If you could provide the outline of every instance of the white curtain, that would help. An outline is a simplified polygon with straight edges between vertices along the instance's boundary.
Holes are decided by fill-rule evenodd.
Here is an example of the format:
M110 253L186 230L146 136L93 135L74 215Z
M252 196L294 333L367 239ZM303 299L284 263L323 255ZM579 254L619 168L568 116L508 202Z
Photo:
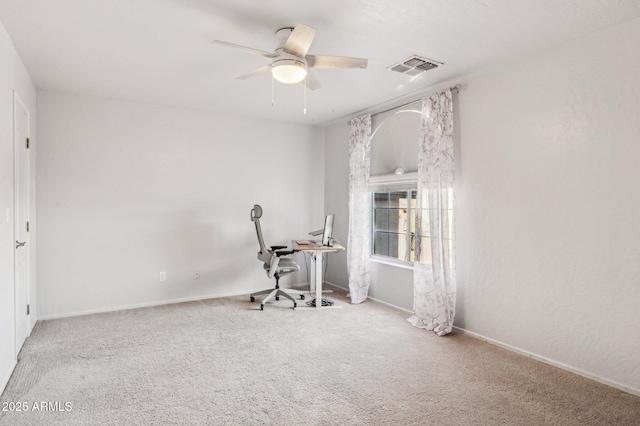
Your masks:
M349 222L347 252L347 263L351 304L358 304L366 300L370 283L369 257L370 251L370 230L369 232L371 209L370 205L371 199L369 192L371 121L371 115L364 115L350 121L351 131L349 141Z
M453 111L452 95L450 89L423 99L418 159L418 178L416 208L416 251L414 269L414 314L407 320L414 326L434 331L437 335L442 336L451 332L454 319L456 290L454 220L453 212L454 202Z

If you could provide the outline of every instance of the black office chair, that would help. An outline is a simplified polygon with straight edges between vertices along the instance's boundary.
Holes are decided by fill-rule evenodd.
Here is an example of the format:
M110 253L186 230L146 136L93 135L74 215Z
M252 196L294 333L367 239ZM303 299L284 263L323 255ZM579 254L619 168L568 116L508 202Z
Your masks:
M259 205L255 205L251 211L251 219L255 224L260 250L257 255L258 259L263 262L263 267L269 278L276 278L276 287L251 294L250 297L251 302L254 302L256 296L267 294L260 304L263 311L265 303L274 298L278 301L280 296L290 299L294 304L294 309L298 306L292 294L299 295L301 300L304 300L304 295L302 291L291 289L282 290L279 285L279 280L282 276L299 271L300 269L299 265L290 258L284 257L293 253L293 250L288 251L284 250L288 246L271 246L270 250L266 248L262 234L259 220L262 215L262 209Z

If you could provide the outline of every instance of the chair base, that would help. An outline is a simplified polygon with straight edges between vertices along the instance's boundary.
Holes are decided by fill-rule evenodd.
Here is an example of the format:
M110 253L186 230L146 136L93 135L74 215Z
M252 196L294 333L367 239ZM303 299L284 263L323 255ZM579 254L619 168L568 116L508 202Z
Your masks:
M268 293L268 295L262 299L261 306L261 310L263 310L266 303L270 300L275 297L276 300L279 300L279 297L282 296L292 301L294 310L297 307L297 303L291 295L284 291L280 289L276 288L255 293L251 295L251 299L252 303L255 299L254 296Z
M278 287L257 292L250 295L251 302L254 302L256 296L264 295L268 295L262 299L261 306L261 310L263 310L265 303L274 298L279 301L279 297L282 296L292 301L294 304L293 308L295 309L297 306L297 302L291 294L299 295L301 300L304 300L304 292L299 290L289 289L284 290Z
M257 292L250 295L250 301L255 303L255 296L268 295L262 299L261 306L261 310L263 310L265 303L272 299L279 300L279 297L282 296L294 302L294 310L297 306L297 303L291 294L300 296L300 300L304 300L306 291L293 289L282 289L278 287ZM324 294L334 292L331 290L323 290L322 293Z

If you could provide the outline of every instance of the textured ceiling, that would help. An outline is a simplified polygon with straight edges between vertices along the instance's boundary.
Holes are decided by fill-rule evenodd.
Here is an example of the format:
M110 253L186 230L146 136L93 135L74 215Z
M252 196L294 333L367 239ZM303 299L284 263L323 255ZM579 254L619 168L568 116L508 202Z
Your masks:
M281 121L320 125L349 116L356 112L427 89L431 86L494 66L524 59L528 56L578 37L640 16L640 0L404 0L400 1L306 0L0 0L0 19L13 41L35 84L39 89L86 94L194 108ZM275 30L294 25L299 22L314 27L318 31L309 53L369 58L367 70L343 70L319 69L314 72L323 87L306 93L308 114L303 114L305 86L275 83L272 107L272 79L268 73L245 81L234 78L266 64L269 60L210 43L217 39L268 51L275 49ZM445 63L440 67L415 77L392 72L386 68L414 54Z

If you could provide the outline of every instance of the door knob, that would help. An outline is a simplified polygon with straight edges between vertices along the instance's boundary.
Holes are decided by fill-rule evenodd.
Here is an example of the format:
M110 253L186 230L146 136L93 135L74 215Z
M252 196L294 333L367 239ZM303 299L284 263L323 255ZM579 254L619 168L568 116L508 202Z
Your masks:
M21 243L21 241L20 243L17 239L16 242L16 249L25 245L26 243L26 241Z

